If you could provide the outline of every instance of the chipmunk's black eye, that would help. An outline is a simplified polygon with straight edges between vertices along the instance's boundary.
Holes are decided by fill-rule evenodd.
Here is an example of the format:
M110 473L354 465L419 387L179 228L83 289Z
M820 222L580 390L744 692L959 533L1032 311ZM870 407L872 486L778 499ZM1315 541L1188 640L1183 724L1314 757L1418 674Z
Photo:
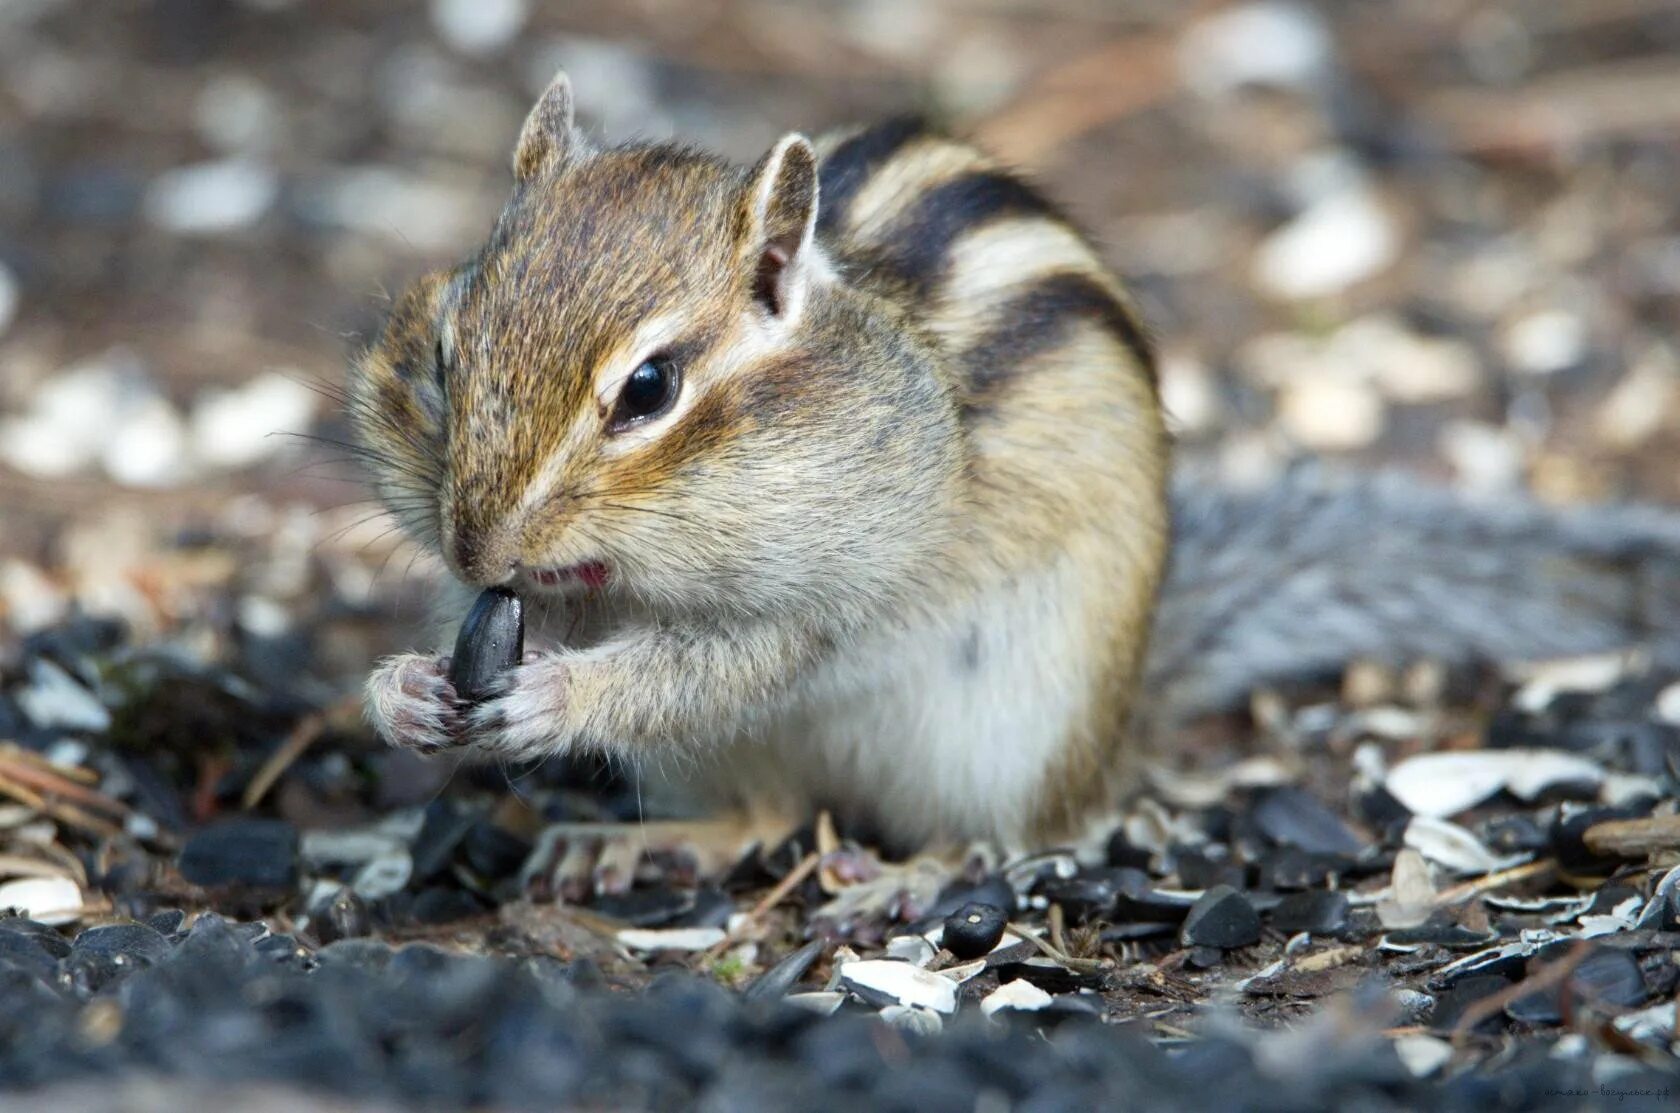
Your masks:
M680 386L680 375L676 364L668 357L659 355L650 358L637 367L626 380L620 391L611 419L611 425L614 430L620 430L661 413L669 407L676 397Z

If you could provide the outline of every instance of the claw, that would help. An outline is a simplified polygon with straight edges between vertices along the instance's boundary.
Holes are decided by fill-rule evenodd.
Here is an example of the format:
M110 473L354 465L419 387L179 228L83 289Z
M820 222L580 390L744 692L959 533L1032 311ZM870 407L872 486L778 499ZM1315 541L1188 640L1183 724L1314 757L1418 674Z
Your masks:
M642 856L642 846L627 839L608 841L602 845L593 873L593 887L595 895L619 895L629 891L634 881L636 867Z
M701 878L716 876L732 866L749 843L762 840L763 832L737 818L713 820L634 823L562 823L545 828L522 879L526 890L534 899L557 898L575 904L595 896L624 893L631 889L645 854L661 856L667 881L679 884L697 884ZM778 836L786 831L779 823L774 826Z

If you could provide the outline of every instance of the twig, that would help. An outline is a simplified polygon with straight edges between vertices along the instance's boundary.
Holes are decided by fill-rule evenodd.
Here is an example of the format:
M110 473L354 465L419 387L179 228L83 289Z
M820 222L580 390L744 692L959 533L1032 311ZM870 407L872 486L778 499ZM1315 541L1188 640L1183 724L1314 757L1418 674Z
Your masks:
M42 755L23 748L14 743L0 743L0 760L8 760L28 765L67 779L90 785L97 783L100 775L93 770L77 765L60 765L52 762Z
M282 743L271 753L246 787L241 800L242 807L247 810L257 807L276 782L324 732L327 717L321 712L314 712L301 719Z
M1633 819L1604 821L1588 827L1583 834L1583 841L1588 850L1600 855L1612 855L1625 858L1637 858L1658 851L1680 848L1680 815L1666 815Z
M1460 903L1482 894L1498 890L1520 882L1550 875L1556 871L1556 862L1551 859L1542 859L1473 879L1442 891L1435 896L1434 903L1439 907Z
M739 942L746 926L757 922L777 904L808 878L816 869L822 858L821 854L811 851L765 895L748 913L738 929L727 933L725 937L704 952L704 957L709 960L716 958L729 948Z
M1065 913L1059 902L1050 906L1048 918L1050 941L1055 948L1065 954L1068 950L1065 940L1064 931Z
M1041 163L1061 145L1097 128L1140 111L1170 96L1175 88L1171 66L1172 52L1159 35L1142 34L1104 43L1054 69L1014 101L982 124L979 131L987 147L1013 162Z
M132 813L129 807L109 796L66 776L66 771L45 762L18 760L22 752L0 752L0 775L50 797L70 800L119 818L126 818Z
M833 896L848 886L848 882L838 876L833 867L830 855L839 850L841 844L831 814L826 808L817 814L814 828L815 850L825 864L821 865L818 872L819 881L825 894Z
M17 784L0 774L0 795L5 795L67 825L89 831L105 838L120 838L123 834L122 829L73 805L45 798L25 786Z
M201 822L209 820L217 811L216 784L232 763L227 757L217 754L201 753L196 762L197 781L190 796L190 807L193 817Z
M1033 930L1015 922L1010 922L1006 929L1033 944L1047 956L1071 969L1092 972L1102 969L1104 965L1103 960L1083 959L1075 958L1041 937Z
M755 921L761 918L772 908L804 882L816 868L821 859L821 855L814 851L809 853L762 898L748 913L749 920Z
M0 854L0 876L17 877L67 877L64 867L56 863L14 854Z
M1512 91L1491 91L1478 88L1449 88L1424 97L1417 114L1435 126L1457 150L1480 154L1512 153L1527 154L1586 139L1669 132L1680 126L1680 76L1666 57L1652 55L1647 58L1586 65L1537 80Z

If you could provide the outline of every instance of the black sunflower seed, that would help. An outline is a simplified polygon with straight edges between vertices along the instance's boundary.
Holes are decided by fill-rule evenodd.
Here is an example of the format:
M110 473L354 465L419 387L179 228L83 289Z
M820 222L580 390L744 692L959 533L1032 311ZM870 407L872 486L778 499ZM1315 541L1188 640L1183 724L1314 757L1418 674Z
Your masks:
M458 696L468 703L480 702L487 697L500 674L517 664L523 655L524 627L521 599L513 591L502 587L491 587L482 592L463 621L455 646L450 678Z

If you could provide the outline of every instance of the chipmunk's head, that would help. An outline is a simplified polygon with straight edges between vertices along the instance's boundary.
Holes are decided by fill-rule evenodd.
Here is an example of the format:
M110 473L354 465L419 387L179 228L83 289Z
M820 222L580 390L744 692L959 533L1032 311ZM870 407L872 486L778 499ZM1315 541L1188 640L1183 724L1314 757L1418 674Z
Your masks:
M597 151L574 127L570 87L562 75L546 91L523 126L514 155L515 192L483 248L461 266L424 278L399 301L381 337L353 371L353 415L388 505L467 582L562 590L613 584L649 597L681 598L699 589L729 592L732 579L764 574L766 563L822 546L811 532L834 517L807 509L840 481L833 473L869 453L866 433L844 431L865 418L848 400L844 360L828 338L846 317L845 299L813 239L818 202L817 156L802 135L785 136L750 171L674 145L637 145ZM898 342L878 335L852 339L852 352Z

